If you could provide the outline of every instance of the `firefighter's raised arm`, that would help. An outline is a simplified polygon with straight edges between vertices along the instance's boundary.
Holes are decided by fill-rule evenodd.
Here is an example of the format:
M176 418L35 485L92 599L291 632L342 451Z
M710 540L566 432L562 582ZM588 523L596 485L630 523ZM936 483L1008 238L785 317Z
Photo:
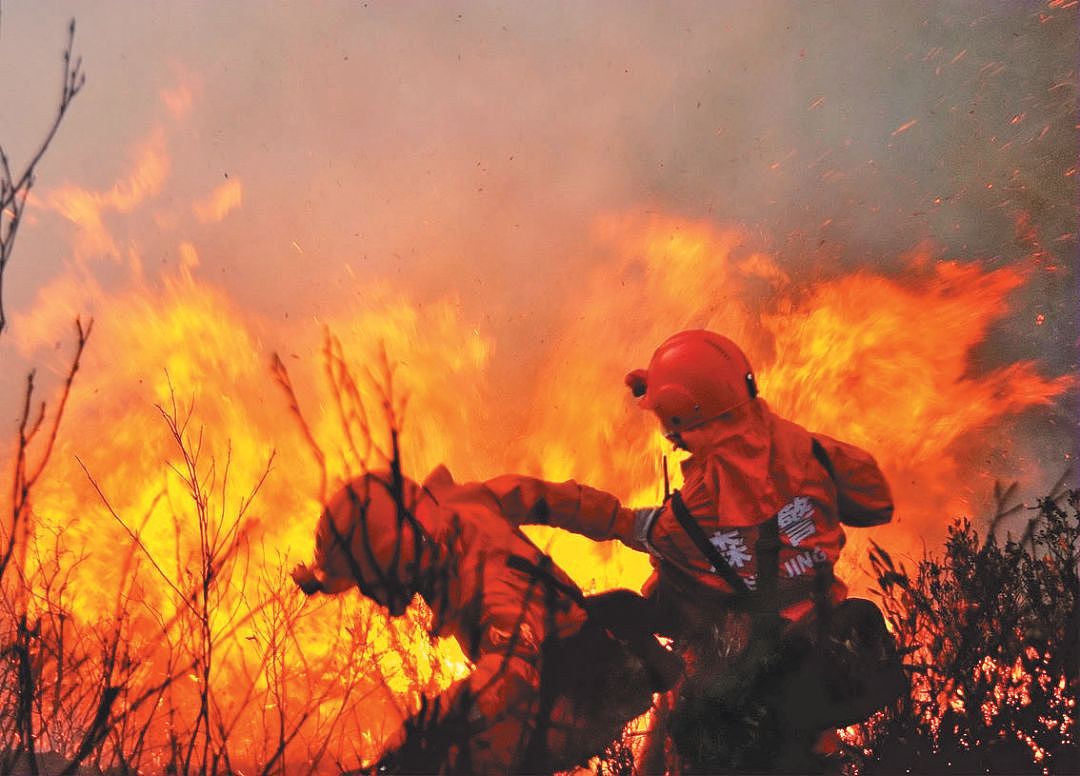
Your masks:
M635 549L642 549L634 537L635 512L621 505L618 499L608 493L570 480L562 483L553 483L530 477L515 475L503 475L483 483L499 502L502 513L515 525L547 525L562 528L598 541L617 539Z

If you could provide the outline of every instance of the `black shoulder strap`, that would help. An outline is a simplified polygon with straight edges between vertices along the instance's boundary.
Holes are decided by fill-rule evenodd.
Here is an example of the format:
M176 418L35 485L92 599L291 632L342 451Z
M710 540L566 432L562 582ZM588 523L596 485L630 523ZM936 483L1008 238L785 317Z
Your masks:
M698 548L704 555L713 567L736 592L745 594L750 591L744 579L735 572L727 561L707 538L700 526L689 512L678 489L671 493L670 501L674 514L684 530Z
M531 579L559 592L579 604L584 605L585 597L581 590L575 586L569 585L558 579L553 572L554 562L546 555L542 555L539 564L517 554L510 554L505 561L507 567L526 575Z
M835 480L835 471L831 461L824 448L817 439L812 437L812 451L813 455L827 472L831 478Z
M756 595L757 601L756 612L772 617L777 616L779 611L779 601L778 588L780 544L778 518L776 514L760 525L755 550L757 566L757 586Z

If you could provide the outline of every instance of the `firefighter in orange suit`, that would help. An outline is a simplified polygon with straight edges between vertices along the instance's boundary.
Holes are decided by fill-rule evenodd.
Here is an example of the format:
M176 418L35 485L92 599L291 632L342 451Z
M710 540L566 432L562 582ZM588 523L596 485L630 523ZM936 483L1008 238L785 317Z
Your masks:
M684 485L659 507L632 511L594 497L586 504L568 503L566 487L525 478L503 477L487 484L504 501L532 509L521 521L558 526L598 540L615 539L650 554L654 572L645 587L658 632L671 636L688 661L683 701L693 706L686 696L705 695L698 716L741 716L756 730L766 724L732 697L740 691L772 697L772 705L809 706L823 713L774 715L775 726L800 729L801 738L811 740L823 728L856 722L896 690L898 664L888 652L889 641L879 611L867 600L842 606L847 588L831 574L845 540L841 524L866 528L889 522L894 511L889 486L871 455L854 446L808 430L773 413L759 396L751 367L741 349L727 337L697 329L676 334L660 345L646 370L632 371L625 379L639 405L657 414L667 438L692 455L682 463ZM765 673L780 676L787 670L775 665L777 651L800 652L790 645L830 641L860 644L861 654L825 658L831 666L791 657L806 672L827 675L829 686L822 686L821 677L791 676L785 687L716 689L717 677L740 675L746 682L757 669L745 663L753 645L766 642L774 646L758 650ZM703 769L800 770L811 766L796 755L778 764L777 741L764 741L756 753L734 752L724 740L702 745L692 729L703 720L674 720L682 730L679 748ZM858 685L862 680L880 684L879 666L890 665L889 690ZM733 728L716 732L719 739L747 738ZM784 742L798 737L779 733Z
M543 509L517 490L504 502L501 489L481 483L455 484L446 468L440 466L420 486L395 471L365 475L347 484L327 504L317 528L315 563L310 568L300 563L292 577L305 593L341 593L355 586L394 616L402 615L415 595L420 595L432 610L432 636L455 636L476 669L407 722L405 742L384 761L380 771L497 774L567 769L602 751L626 723L649 708L653 690L664 686L638 654L604 628L594 624L587 611L589 604L575 584L513 525L551 506L568 522L614 513L621 508L612 496L570 482L546 493ZM661 649L650 634L648 651Z

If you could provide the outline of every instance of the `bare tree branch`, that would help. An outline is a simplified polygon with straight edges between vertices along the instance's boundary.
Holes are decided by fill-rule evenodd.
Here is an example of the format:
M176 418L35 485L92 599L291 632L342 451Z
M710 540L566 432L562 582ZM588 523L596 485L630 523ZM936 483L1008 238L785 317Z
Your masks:
M29 193L34 184L36 168L44 156L73 100L85 84L81 57L73 57L73 45L76 21L72 19L69 26L67 44L63 53L63 73L61 93L56 114L42 141L21 172L17 174L13 172L8 155L0 145L0 334L4 330L6 323L3 300L3 286L4 272L10 259Z
M77 333L76 350L66 377L57 409L53 417L45 447L35 464L30 463L30 448L37 433L44 425L46 412L45 403L41 403L32 422L30 422L34 388L34 371L28 375L23 409L20 420L12 490L12 511L6 545L0 558L0 581L2 581L15 550L20 529L25 530L24 522L29 508L31 491L44 470L53 451L60 425L80 362L93 326L92 320L85 327L77 317L75 324Z
M143 552L159 575L176 595L179 600L184 601L188 607L193 608L187 596L180 590L156 560L137 534L122 519L112 506L98 484L81 459L75 458L86 475L88 480L107 510L124 529L132 540Z
M275 352L271 365L271 371L275 381L285 392L289 402L290 410L300 425L302 434L318 464L320 469L320 485L319 498L320 504L326 500L327 473L325 455L315 439L309 425L303 415L289 375L285 364Z

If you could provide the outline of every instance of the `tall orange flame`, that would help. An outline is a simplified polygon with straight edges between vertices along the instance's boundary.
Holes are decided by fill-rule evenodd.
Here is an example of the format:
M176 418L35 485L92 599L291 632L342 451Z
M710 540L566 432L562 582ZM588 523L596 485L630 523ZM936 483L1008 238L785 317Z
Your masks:
M541 374L520 430L495 427L488 410L503 386L490 363L499 334L463 317L453 297L420 306L402 288L370 287L350 307L313 322L284 326L241 310L220 290L200 279L195 247L181 243L179 268L157 287L137 277L125 291L99 294L97 327L51 467L34 500L33 535L41 552L28 554L28 574L57 536L68 550L66 604L86 623L98 622L104 612L126 609L130 641L145 661L145 682L161 675L192 633L172 629L196 600L197 562L205 530L232 547L212 571L231 575L216 595L208 627L215 641L214 701L256 742L267 724L285 719L285 697L309 696L313 705L288 719L302 731L287 756L308 758L321 734L354 738L350 751L373 756L424 690L431 693L468 668L453 644L428 645L418 609L404 625L389 623L364 602L324 603L301 610L284 570L310 553L321 474L269 371L271 351L281 351L334 480L346 477L368 455L345 436L319 354L324 326L340 339L343 354L361 377L361 401L378 408L378 364L387 353L400 395L407 397L402 440L407 471L417 477L442 461L469 478L496 475L500 462L551 479L575 477L639 505L657 501L664 444L653 419L642 415L622 391L622 374L646 363L653 347L671 333L691 326L720 330L743 344L758 370L763 395L781 415L873 450L896 488L900 524L887 537L914 552L924 538L935 541L942 508L959 509L953 495L971 471L952 451L958 439L1025 408L1050 402L1071 384L1069 378L1044 379L1030 362L973 376L967 354L1007 311L1007 295L1024 282L1020 273L934 259L929 250L911 257L905 273L889 276L866 270L810 282L795 281L741 231L669 218L608 217L597 222L597 238L608 256L569 303L560 335L547 352L529 357ZM128 210L168 172L168 160L141 163L130 182L90 196L63 187L49 201L81 226L75 253L118 249L99 213ZM536 528L533 533L586 589L639 585L649 571L646 558L630 551ZM198 219L215 222L242 205L239 183L219 188L194 206ZM170 690L180 706L196 704L203 677L193 670L189 687ZM54 323L46 300L19 320L24 330ZM371 649L383 681L362 676L357 649ZM267 703L251 704L252 688L282 706L269 720ZM345 690L355 678L372 694L361 704ZM852 575L859 560L857 543L841 573ZM506 451L502 462L484 460L495 446ZM207 499L200 514L193 482ZM247 504L269 466L264 484Z

